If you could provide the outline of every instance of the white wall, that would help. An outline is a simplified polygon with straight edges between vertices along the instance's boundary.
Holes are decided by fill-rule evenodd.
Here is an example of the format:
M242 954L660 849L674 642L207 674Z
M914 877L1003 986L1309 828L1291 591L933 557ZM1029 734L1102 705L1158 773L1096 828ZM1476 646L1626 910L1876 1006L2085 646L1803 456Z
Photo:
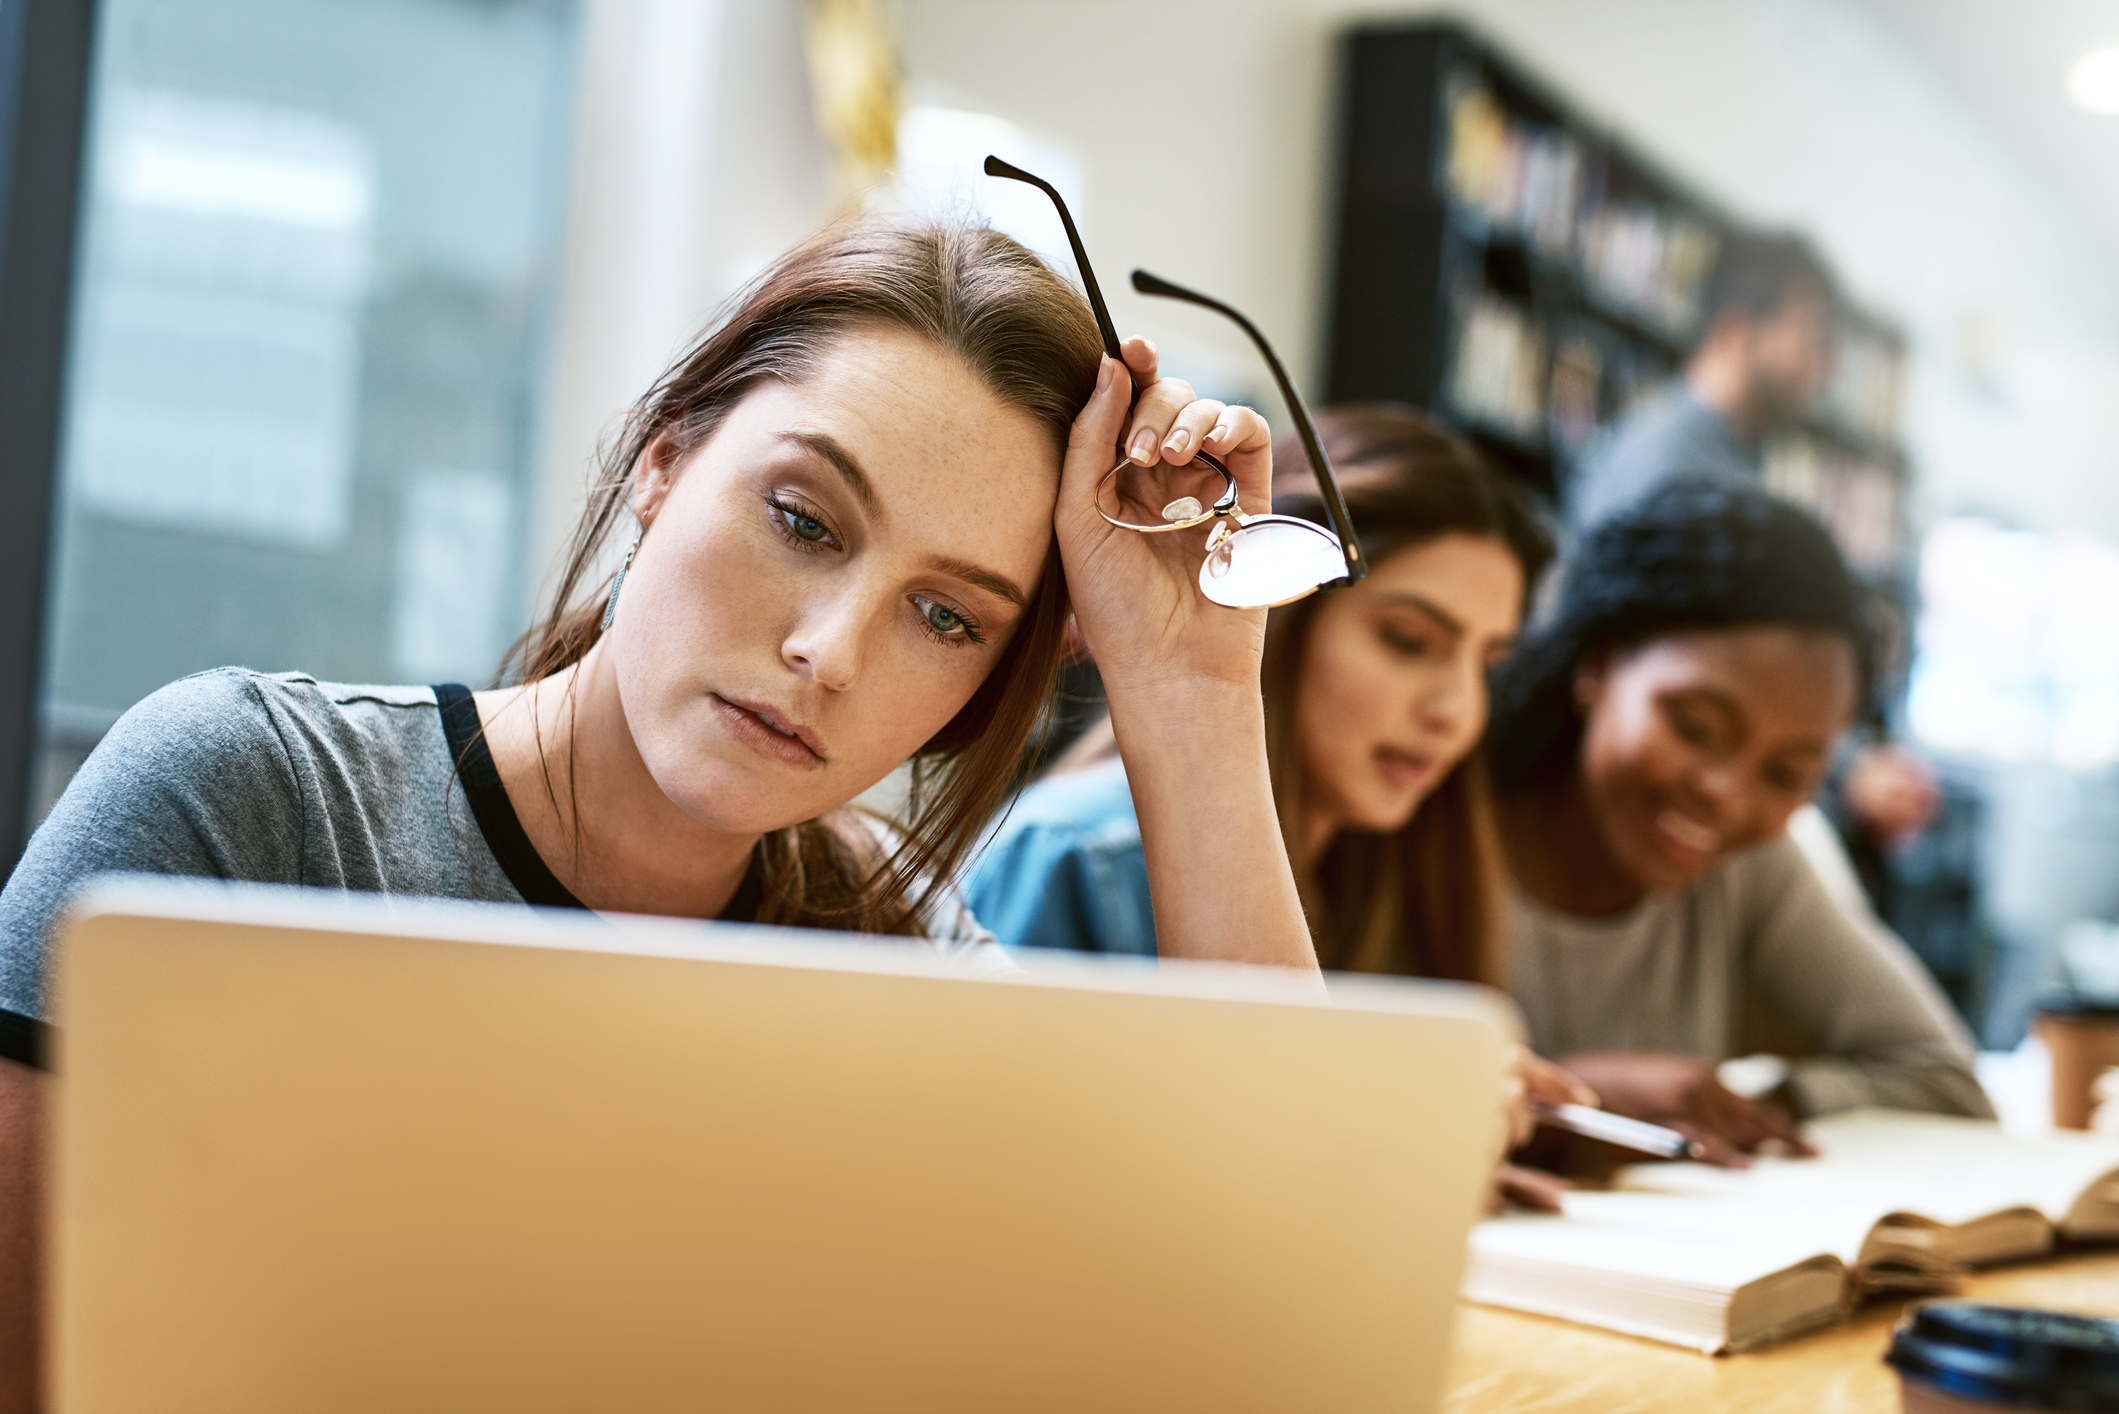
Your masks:
M540 496L532 522L532 563L547 567L536 593L548 592L553 564L581 508L598 443L729 296L771 259L830 217L829 153L811 118L798 0L588 0L564 297L542 432Z
M1748 217L1810 231L1858 297L1906 325L1915 351L1908 417L1923 516L1983 509L2036 528L2085 528L2119 543L2119 278L2107 236L1994 133L1863 0L1465 0L1451 8L1677 174ZM1159 338L1172 363L1204 385L1262 390L1265 379L1238 335L1207 313L1134 296L1123 275L1140 264L1242 304L1313 384L1319 367L1333 164L1335 35L1358 18L1417 16L1436 7L1323 0L897 0L912 97L989 111L1071 149L1082 162L1084 231L1121 325ZM595 440L741 279L830 214L828 154L810 116L797 0L590 0L567 302L547 417L538 549L547 559L570 523Z
M1450 7L1664 165L1745 216L1809 231L1858 297L1906 325L1915 354L1907 427L1920 478L1920 513L1986 508L2032 526L2088 528L2119 542L2119 278L2100 232L1985 126L1890 27L1855 0L1464 0ZM1114 273L1139 263L1241 303L1314 380L1330 219L1333 35L1356 17L1417 15L1437 7L1300 0L901 0L905 59L917 92L983 108L1077 147L1084 162L1093 256ZM1158 308L1126 291L1112 300L1122 325L1195 338L1241 367L1248 356L1204 314Z

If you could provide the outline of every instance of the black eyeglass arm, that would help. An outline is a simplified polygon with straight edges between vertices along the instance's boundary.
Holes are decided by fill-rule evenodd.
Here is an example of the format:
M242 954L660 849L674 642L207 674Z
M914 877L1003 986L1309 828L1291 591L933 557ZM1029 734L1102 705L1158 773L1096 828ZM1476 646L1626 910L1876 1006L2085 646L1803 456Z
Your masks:
M1113 360L1122 362L1119 342L1112 319L1101 293L1076 226L1064 201L1054 187L1045 180L989 154L983 163L986 175L1026 182L1042 190L1054 203L1066 233L1107 353Z
M1336 479L1305 406L1269 343L1245 315L1220 301L1184 288L1138 268L1132 272L1132 284L1139 293L1178 299L1211 309L1238 323L1258 349L1272 373L1311 464L1315 470L1327 512L1342 547L1348 571L1346 581L1349 585L1365 577L1368 568Z

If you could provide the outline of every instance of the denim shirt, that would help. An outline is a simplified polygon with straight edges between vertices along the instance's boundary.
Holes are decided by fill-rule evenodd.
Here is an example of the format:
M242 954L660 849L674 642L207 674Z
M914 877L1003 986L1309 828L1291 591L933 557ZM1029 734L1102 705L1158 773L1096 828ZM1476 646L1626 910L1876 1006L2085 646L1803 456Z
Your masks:
M1115 757L1087 769L1044 779L1026 790L972 864L962 886L972 913L1007 946L1060 948L1151 957L1157 954L1142 836L1122 761Z

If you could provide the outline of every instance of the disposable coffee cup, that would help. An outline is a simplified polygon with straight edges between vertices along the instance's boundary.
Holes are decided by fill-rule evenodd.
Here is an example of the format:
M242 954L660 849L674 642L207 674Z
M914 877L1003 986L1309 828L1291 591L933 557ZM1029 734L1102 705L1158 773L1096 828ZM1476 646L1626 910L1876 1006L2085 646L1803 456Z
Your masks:
M1886 1361L1899 1371L1904 1414L1990 1414L1996 1410L2111 1411L2119 1414L2119 1321L2066 1313L1961 1302L1931 1302L1910 1307L1898 1325Z
M2088 1129L2099 1108L2099 1078L2109 1069L2119 1065L2119 1006L2103 1000L2086 1000L2065 992L2042 998L2032 1024L2048 1052L2052 1071L2052 1110L2054 1126L2064 1129Z

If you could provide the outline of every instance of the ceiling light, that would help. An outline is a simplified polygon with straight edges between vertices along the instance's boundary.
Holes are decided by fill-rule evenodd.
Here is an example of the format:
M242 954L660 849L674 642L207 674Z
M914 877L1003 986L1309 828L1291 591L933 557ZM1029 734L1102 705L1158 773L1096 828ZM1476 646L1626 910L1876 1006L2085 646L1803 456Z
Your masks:
M2075 62L2069 71L2067 83L2069 94L2079 106L2092 112L2103 114L2119 114L2119 47L2110 47L2086 54Z

